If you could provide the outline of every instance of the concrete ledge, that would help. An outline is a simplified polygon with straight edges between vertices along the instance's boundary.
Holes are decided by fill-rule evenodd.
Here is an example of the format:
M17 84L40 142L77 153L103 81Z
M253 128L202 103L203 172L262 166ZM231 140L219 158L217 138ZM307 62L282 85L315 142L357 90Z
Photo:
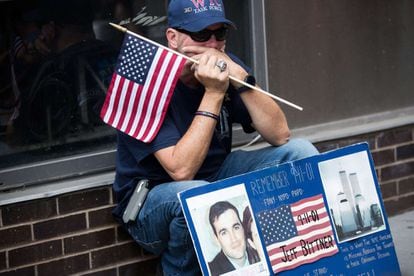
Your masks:
M113 172L89 176L85 176L73 179L61 181L45 184L16 189L9 192L0 192L0 206L21 202L51 197L67 193L79 191L87 189L109 185L113 184L115 173Z
M414 106L396 110L362 116L326 123L291 130L294 137L305 137L314 143L323 141L327 141L346 137L350 137L367 133L394 128L401 126L412 124L414 123Z

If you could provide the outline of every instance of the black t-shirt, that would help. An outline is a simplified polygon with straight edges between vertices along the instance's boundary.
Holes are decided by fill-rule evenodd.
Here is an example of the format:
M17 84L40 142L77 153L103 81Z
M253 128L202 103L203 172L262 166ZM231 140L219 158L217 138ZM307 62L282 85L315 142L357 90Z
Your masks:
M119 203L114 212L115 216L120 217L135 186L138 180L143 178L148 179L151 187L159 184L173 181L154 156L153 153L161 149L175 145L187 131L193 120L194 114L197 110L204 94L204 88L194 89L185 86L182 82L178 81L165 118L163 123L155 139L150 143L144 143L124 133L118 131L117 165L115 182L113 188ZM251 126L251 119L243 102L235 89L231 85L227 92L220 114L220 120L216 128L208 153L204 162L195 177L198 180L208 180L214 177L224 160L231 150L232 126L233 123L240 123L246 132L253 132L254 130ZM235 58L238 63L240 61Z

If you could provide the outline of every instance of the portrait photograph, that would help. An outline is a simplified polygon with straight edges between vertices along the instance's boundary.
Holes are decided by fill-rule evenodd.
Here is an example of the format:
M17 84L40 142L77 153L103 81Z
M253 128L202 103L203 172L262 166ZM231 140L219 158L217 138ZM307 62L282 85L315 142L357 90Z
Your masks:
M210 275L268 275L269 273L266 262L263 246L260 240L256 223L248 198L244 184L240 184L234 186L188 198L187 201L188 207L196 234L194 238L198 239L202 252L202 256L197 256L204 261L208 268Z

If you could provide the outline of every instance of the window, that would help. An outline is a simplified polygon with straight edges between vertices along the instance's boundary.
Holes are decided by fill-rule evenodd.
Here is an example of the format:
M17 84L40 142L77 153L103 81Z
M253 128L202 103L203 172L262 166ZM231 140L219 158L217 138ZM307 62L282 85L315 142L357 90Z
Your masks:
M167 22L166 11L167 0L60 0L20 0L18 1L0 1L0 48L1 52L0 67L0 190L90 173L114 169L115 131L101 122L99 115L118 55L123 34L109 26L109 22L117 23L165 45L164 34ZM248 0L243 1L225 1L227 15L238 25L238 29L231 32L228 43L228 49L250 64L248 16Z

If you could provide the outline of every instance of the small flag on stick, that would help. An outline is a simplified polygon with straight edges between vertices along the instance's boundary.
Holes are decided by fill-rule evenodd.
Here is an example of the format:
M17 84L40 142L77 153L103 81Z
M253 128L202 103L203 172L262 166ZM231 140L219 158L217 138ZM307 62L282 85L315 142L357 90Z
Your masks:
M187 59L174 53L165 48L141 39L128 33L126 33L116 67L107 94L104 104L101 110L101 117L104 122L125 133L143 142L148 143L154 139L158 132L163 122L176 84Z
M110 23L114 28L126 33L119 57L105 101L101 111L101 117L104 122L141 141L148 143L155 138L164 120L173 92L186 60L198 64L198 61L166 47L140 35L132 32L117 24ZM303 108L286 100L229 75L230 79L243 85L267 95L272 98L299 110L303 110Z

